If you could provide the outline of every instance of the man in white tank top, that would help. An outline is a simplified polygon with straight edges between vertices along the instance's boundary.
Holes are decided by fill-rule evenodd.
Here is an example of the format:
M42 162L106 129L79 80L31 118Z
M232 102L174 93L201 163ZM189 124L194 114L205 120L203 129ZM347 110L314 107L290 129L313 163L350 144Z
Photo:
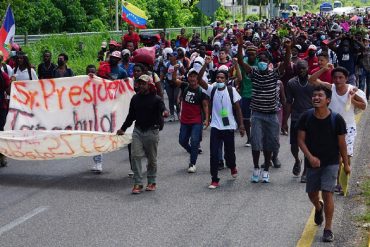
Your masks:
M361 110L365 110L367 106L366 96L364 92L349 84L348 84L348 79L349 73L346 69L342 67L338 67L332 70L331 77L332 75L332 84L329 82L324 82L318 79L319 76L326 71L333 68L334 65L328 64L310 77L309 81L315 85L320 84L332 90L332 98L329 107L332 111L339 113L345 120L346 124L347 133L345 137L347 146L348 160L350 164L350 159L353 155L354 146L356 133L356 128L355 115L357 109ZM338 186L338 192L340 192L340 188Z

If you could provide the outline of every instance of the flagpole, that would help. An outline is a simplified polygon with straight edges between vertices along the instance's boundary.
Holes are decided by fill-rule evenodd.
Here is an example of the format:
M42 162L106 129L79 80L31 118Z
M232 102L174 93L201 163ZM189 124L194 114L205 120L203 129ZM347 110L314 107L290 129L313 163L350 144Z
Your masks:
M118 8L119 10L118 4L118 0L115 0L115 5L116 9L115 7L116 11L115 15L116 25L116 31L119 31L119 21Z

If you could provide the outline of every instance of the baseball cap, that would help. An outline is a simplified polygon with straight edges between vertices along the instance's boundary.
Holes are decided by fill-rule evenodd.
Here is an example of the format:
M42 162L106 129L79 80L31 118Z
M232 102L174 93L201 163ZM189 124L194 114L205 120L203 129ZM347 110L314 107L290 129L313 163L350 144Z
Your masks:
M103 41L101 45L101 48L106 48L107 46L107 42Z
M146 74L144 74L140 76L137 80L140 81L138 80L143 81L149 83L153 83L152 77Z
M322 41L323 44L328 45L329 41L329 40L326 39Z
M173 51L172 53L168 53L168 55L177 57L178 54L177 51Z
M314 45L310 45L308 48L308 50L312 50L316 51L317 49L318 48Z
M121 58L121 52L117 51L113 51L111 55L112 56L117 58Z
M221 43L217 41L218 42L214 42L214 46L216 46L216 45L220 47L221 47Z
M118 45L118 44L115 40L111 40L109 43L109 45L119 46Z
M122 56L124 56L128 54L130 55L128 56L131 56L131 52L127 49L123 49L125 50L122 50Z
M193 73L199 74L199 71L194 68L191 68L188 72L187 76L188 74L188 76Z

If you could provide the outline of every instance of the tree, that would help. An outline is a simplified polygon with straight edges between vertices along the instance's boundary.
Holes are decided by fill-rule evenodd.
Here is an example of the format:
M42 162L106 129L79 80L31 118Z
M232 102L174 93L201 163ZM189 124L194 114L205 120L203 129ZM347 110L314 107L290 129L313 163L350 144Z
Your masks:
M54 0L54 5L61 10L66 20L65 24L63 26L63 30L69 32L78 32L85 31L87 28L87 19L86 12L82 6L81 7L80 1L68 0Z

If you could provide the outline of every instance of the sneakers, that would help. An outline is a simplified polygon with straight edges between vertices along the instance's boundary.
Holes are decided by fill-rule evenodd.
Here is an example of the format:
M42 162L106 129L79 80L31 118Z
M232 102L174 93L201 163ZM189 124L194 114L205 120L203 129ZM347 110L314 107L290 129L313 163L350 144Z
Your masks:
M324 205L323 201L320 200L319 202L321 206L321 209L319 210L315 210L314 220L315 224L320 225L321 225L324 220L323 214L324 210Z
M258 183L260 179L261 170L259 168L255 168L252 175L251 180L253 183Z
M222 170L225 169L224 161L222 159L220 162L219 160L218 169L218 170Z
M230 168L231 172L231 175L233 178L237 178L238 174L237 168L235 166L234 168Z
M213 182L207 187L210 189L215 189L219 187L219 182Z
M307 181L306 175L305 174L301 176L301 181L300 182L302 183L306 183Z
M281 168L281 163L279 159L277 157L276 159L272 159L272 163L274 168Z
M328 230L324 229L323 234L322 241L325 242L333 242L334 240L334 235L332 231L330 230Z
M243 146L247 147L251 147L251 144L249 140L245 143L245 145Z
M292 172L294 176L299 176L299 175L301 171L301 161L296 162L298 161L296 161L294 164Z
M262 174L262 178L261 179L263 183L269 183L269 172L267 171L263 171Z
M155 191L156 189L156 184L154 183L149 183L146 187L146 189L144 190L149 191Z
M102 163L98 163L96 164L94 163L91 168L91 171L98 174L102 173Z
M340 184L337 184L335 187L335 191L334 189L335 192L341 194L339 193L343 193L342 188Z
M168 118L168 122L174 122L175 120L175 115L170 115Z
M132 194L140 194L142 191L143 187L144 186L140 185L137 184L133 186L132 190Z
M131 169L128 174L128 177L131 178L134 176L134 173Z
M188 169L188 173L195 173L196 171L196 166L191 164L190 164Z

